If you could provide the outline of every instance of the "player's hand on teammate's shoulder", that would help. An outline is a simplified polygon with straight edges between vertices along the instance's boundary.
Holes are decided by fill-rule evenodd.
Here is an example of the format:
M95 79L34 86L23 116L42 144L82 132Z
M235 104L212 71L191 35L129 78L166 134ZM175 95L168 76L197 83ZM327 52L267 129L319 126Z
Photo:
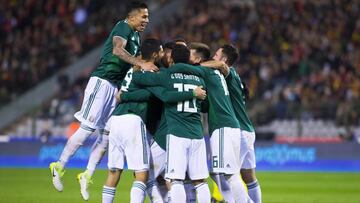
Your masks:
M115 98L117 103L121 103L121 97L122 91L120 90L115 94Z
M203 89L203 86L200 86L196 87L193 91L193 93L196 98L201 100L205 100L206 96L207 96L206 92L207 91Z
M160 69L152 62L144 62L140 65L142 69L146 71L156 72Z

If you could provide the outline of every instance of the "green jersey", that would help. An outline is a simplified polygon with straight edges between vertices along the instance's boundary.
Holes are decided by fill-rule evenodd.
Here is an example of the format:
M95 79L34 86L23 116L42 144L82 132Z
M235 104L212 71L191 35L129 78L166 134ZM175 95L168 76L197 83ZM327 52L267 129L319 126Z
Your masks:
M163 109L159 126L156 131L154 135L154 139L157 144L165 151L166 151L166 137L168 133L168 129L167 124L165 113L165 109Z
M173 102L165 102L165 117L168 128L167 134L172 134L178 137L182 137L192 139L202 139L203 137L201 120L200 113L200 101L194 98L193 99L175 103ZM198 86L206 86L203 80L197 76L180 73L171 73L167 70L160 73L156 73L146 72L145 73L135 72L133 78L134 82L142 85L155 86L162 86L171 91L186 92L191 92Z
M167 125L165 116L165 112L163 106L163 102L157 98L153 98L151 97L148 102L148 109L147 113L146 126L149 132L152 134L155 141L162 149L166 150L166 137L168 129L167 130ZM148 99L146 94L150 91L145 89L141 89L133 92L126 92L122 93L121 98L122 102L138 101L144 101Z
M214 130L225 127L236 128L240 128L239 123L237 120L232 106L228 89L225 79L221 73L217 70L205 67L199 66L194 66L186 64L174 64L168 71L175 72L179 72L196 75L204 79L205 83L207 87L207 91L209 106L208 115L209 125L209 129L210 135Z
M121 87L121 91L126 92L133 92L140 93L139 98L135 101L121 102L123 103L118 104L113 112L113 115L117 115L134 114L140 116L144 122L147 122L148 100L154 95L163 101L176 103L177 102L187 100L193 98L192 92L186 92L168 91L163 87L152 87L142 91L142 87L132 82L133 73L133 69L130 69L127 73L125 79L124 79Z
M125 49L130 55L135 56L139 55L140 43L140 36L138 32L132 29L129 25L126 20L118 22L115 26L111 32L104 45L101 54L100 63L96 70L92 74L91 76L95 76L106 80L119 86L121 86L122 81L124 78L127 72L131 67L132 65L124 61L117 56L113 55L113 37L117 36L122 38L127 41Z
M241 129L250 132L254 132L254 129L252 124L248 116L246 111L245 100L244 101L245 96L243 90L243 86L241 80L239 76L236 72L234 68L230 68L230 70L229 74L226 78L227 85L230 93L230 97L232 105L233 106L236 117L239 122L240 126Z

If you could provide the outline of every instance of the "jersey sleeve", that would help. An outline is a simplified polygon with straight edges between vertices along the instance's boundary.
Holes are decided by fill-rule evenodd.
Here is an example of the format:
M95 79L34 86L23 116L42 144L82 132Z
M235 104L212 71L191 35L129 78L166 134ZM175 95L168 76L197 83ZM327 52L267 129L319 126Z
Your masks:
M121 95L121 102L144 102L149 100L152 94L151 93L151 92L145 89L140 89L130 92L123 92Z
M187 64L179 63L174 65L169 68L169 71L172 73L181 73L198 76L198 77L205 78L207 73L207 68L200 66L194 66Z
M172 103L189 100L193 98L193 92L191 91L180 92L176 91L170 91L163 87L159 86L155 87L151 87L147 88L152 94L161 100L166 103Z
M133 76L132 81L137 84L139 85L151 87L152 86L160 86L164 85L164 74L162 73L160 73L146 72L137 71L133 73Z
M128 37L132 31L131 30L130 26L126 23L124 21L120 21L115 27L113 32L113 36L118 36L126 40L128 40Z

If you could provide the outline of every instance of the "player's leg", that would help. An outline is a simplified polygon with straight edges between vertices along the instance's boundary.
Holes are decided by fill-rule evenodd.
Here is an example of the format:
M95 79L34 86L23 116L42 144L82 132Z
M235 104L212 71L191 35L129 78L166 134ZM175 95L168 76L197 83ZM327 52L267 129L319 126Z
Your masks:
M188 158L187 147L191 145L190 139L183 138L179 137L169 134L167 137L167 144L166 148L167 154L167 164L165 178L171 180L171 188L170 193L171 199L170 197L172 203L184 203L186 200L186 195L184 187L183 182L185 178L186 169L187 169Z
M235 202L234 201L234 200L230 185L229 184L226 180L226 179L222 177L226 171L225 172L224 163L224 159L227 157L224 157L225 148L225 144L224 141L225 137L224 128L219 128L221 129L216 129L212 134L210 138L211 161L211 167L210 174L212 179L216 184L225 201L231 203Z
M64 170L65 166L69 159L77 150L83 143L86 139L88 137L96 130L94 129L90 129L90 128L83 125L81 125L81 126L69 139L67 143L64 148L60 158L59 161L50 163L49 167L51 172L53 184L56 190L61 191L63 190L62 177L65 171Z
M171 186L170 182L165 180L164 178L165 174L162 174L164 175L158 177L157 179L158 187L159 190L161 195L164 202L165 203L170 202L170 192L169 192L171 188Z
M78 180L80 185L80 191L82 196L84 200L88 200L89 198L89 194L88 189L90 185L91 183L92 185L92 177L94 173L96 165L98 164L107 150L109 142L109 131L103 132L105 131L100 131L101 134L99 135L97 139L93 145L90 157L87 168L87 170L83 172L78 174L77 177Z
M230 186L234 197L235 202L252 202L240 177L240 169L242 165L244 158L245 153L246 155L247 149L247 140L243 139L240 129L226 128L225 127L224 132L226 135L224 142L226 144L226 148L225 152L226 156L226 166L231 165L230 170L225 171L225 178ZM229 156L227 155L232 154L236 156Z
M165 169L166 159L166 153L155 141L151 144L150 151L150 162L149 179L147 183L147 193L149 196L151 202L156 203L161 203L165 201L165 200L162 195L161 192L157 179L161 173L163 173ZM164 184L165 180L160 181ZM166 192L167 194L167 190L165 186Z
M92 108L89 111L89 118L93 118L92 121L99 129L100 134L97 139L93 145L90 155L87 167L87 170L77 175L80 185L80 191L82 196L84 200L89 200L89 195L88 188L91 182L91 179L97 166L101 160L107 150L109 141L108 134L109 136L109 126L105 127L107 122L110 117L112 112L115 107L116 103L114 96L116 94L117 88L113 85L107 81L103 80L102 79L100 88L97 94L98 98L102 99L94 99L93 105L103 108L100 109Z
M207 183L206 180L208 178L209 172L207 165L206 146L204 138L202 139L192 139L191 141L191 145L189 149L189 155L188 174L190 179L193 180L193 183L195 187L197 200L200 203L210 202L211 198L210 191Z
M211 179L213 187L212 194L211 202L213 203L222 202L224 201L224 199L217 185L214 180Z
M221 174L211 173L211 177L215 184L213 184L218 188L219 196L222 198L215 199L215 200L220 202L224 200L225 202L232 203L234 202L234 200L230 185L229 184L226 179L225 180L224 174ZM214 198L214 193L213 196Z
M116 189L116 187L120 179L120 178L122 171L121 169L117 169L113 168L115 169L109 169L108 176L105 185L103 186L102 195L102 203L112 203L114 200Z
M130 203L140 203L144 202L145 197L146 193L146 184L148 180L148 176L150 157L150 149L146 135L146 128L144 124L139 116L129 114L121 116L123 120L117 123L125 123L122 126L122 132L125 142L124 141L125 152L129 170L133 170L135 173L135 180L133 183L130 193Z
M112 126L110 125L109 143L108 162L108 166L109 170L107 179L103 187L102 198L103 203L113 202L117 185L119 181L121 173L124 167L125 156L121 134L122 131L121 126L114 125ZM114 116L110 119L117 123L120 121L119 116Z
M261 203L261 189L257 179L255 170L256 166L255 151L254 152L255 133L253 132L242 131L242 138L246 140L247 142L247 146L248 150L244 158L241 169L241 176L247 187L249 196L254 202L255 203Z
M186 195L186 203L195 203L196 201L196 188L195 188L193 183L188 176L185 179L184 183L184 187Z
M99 115L96 116L97 120L95 121L99 129L100 136L97 139L92 148L89 159L87 167L88 176L92 177L97 165L98 165L107 150L109 141L108 137L110 129L110 122L111 121L107 122L111 116L112 113L116 105L116 100L114 96L117 92L117 88L107 81L104 81L105 84L101 93L104 99L102 104L96 104L103 107Z
M146 183L148 179L148 168L144 169L135 171L135 181L133 182L130 194L130 202L133 203L143 203L145 199L146 193Z

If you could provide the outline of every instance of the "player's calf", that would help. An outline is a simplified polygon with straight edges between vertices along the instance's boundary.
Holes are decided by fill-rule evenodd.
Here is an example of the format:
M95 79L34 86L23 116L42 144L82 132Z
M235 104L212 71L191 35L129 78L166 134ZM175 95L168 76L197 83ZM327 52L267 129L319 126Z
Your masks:
M148 170L141 170L135 172L135 179L136 179L133 183L131 190L130 197L130 202L133 203L143 203L145 198L146 192L146 183L148 179Z

